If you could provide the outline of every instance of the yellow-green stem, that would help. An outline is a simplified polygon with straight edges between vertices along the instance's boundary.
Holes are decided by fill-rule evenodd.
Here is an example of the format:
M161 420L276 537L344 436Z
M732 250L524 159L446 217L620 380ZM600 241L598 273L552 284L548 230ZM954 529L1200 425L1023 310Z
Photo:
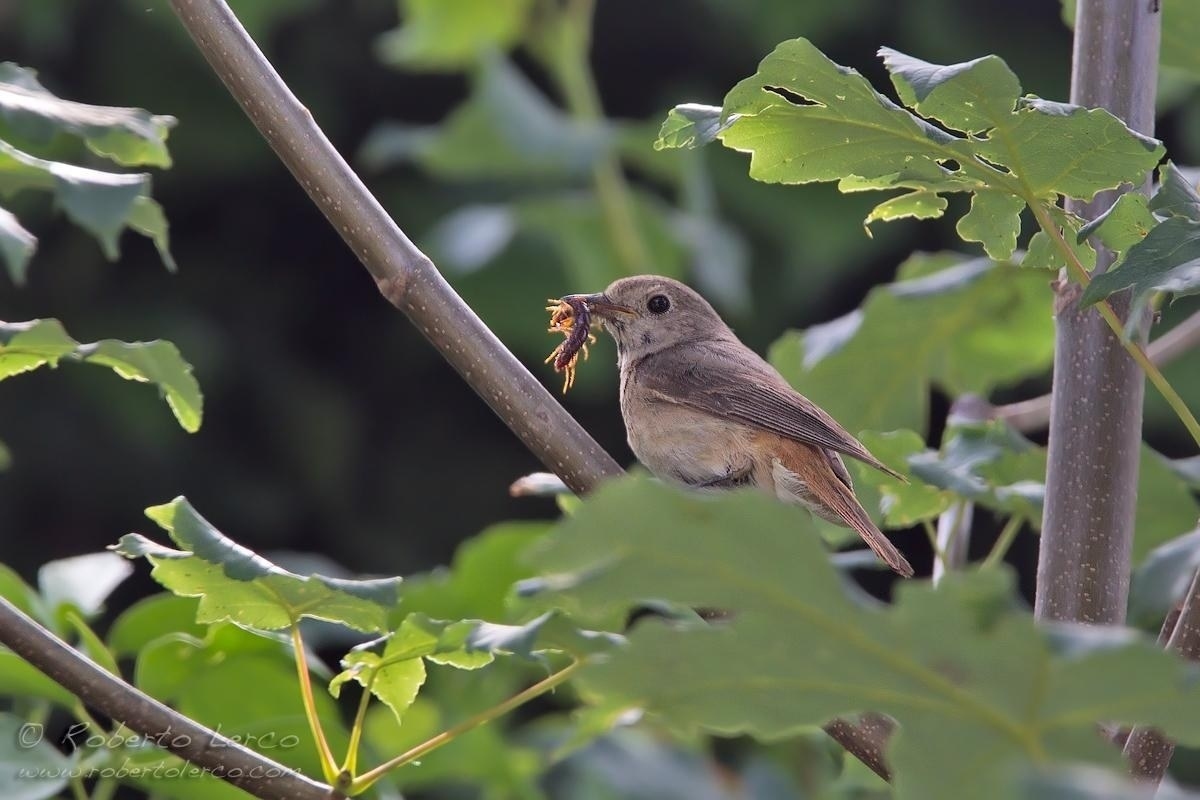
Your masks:
M365 791L388 772L418 759L458 737L530 701L563 683L581 667L583 662L576 661L568 666L503 702L467 719L354 779L349 788L348 794L356 795Z
M325 780L332 784L338 779L338 769L318 717L304 646L299 629L298 621L294 621L291 627L291 635L303 703L308 722L317 747Z
M1020 517L1013 515L1006 523L991 550L982 563L982 568L991 568L1000 562L1004 557L1020 529L1023 521Z
M922 519L922 525L928 539L935 558L945 563L945 555L938 543L936 529L930 519Z
M1138 342L1123 337L1123 324L1107 300L1101 300L1096 306L1098 312L1130 355L1139 365L1152 383L1179 417L1196 443L1200 446L1200 424L1187 405L1158 368L1149 358L1144 349ZM1077 282L1085 288L1090 282L1090 277L1086 268L1078 259L1041 202L1030 199L1029 204L1041 229L1055 241L1065 258L1069 270Z
M568 110L575 119L588 123L599 123L603 118L602 106L588 62L595 0L570 0L563 12L563 40L551 64ZM633 273L649 267L649 254L637 225L632 196L619 162L612 153L604 153L592 169L593 184L610 234L626 272Z
M368 686L363 688L350 736L346 757L342 767L342 773L352 775L357 771L357 760L365 718L371 696L371 688L378 671L372 673Z

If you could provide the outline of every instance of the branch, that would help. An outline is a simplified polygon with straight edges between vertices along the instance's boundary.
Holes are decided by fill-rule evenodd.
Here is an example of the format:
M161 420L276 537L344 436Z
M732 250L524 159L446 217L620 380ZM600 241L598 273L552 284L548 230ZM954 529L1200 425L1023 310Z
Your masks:
M297 100L222 0L171 0L171 5L199 49L258 130L373 277L385 298L406 314L464 379L537 457L577 492L586 492L600 480L620 473L619 466L505 347L445 281L429 258L403 233L327 139L308 110Z
M620 474L621 469L505 347L451 288L430 260L400 230L320 130L309 111L294 96L239 23L223 0L170 0L174 11L208 62L258 130L374 278L383 296L407 315L466 381L535 455L576 493L586 493L604 478ZM880 764L881 739L865 732L842 743L849 751L869 765ZM838 720L851 730L854 723Z
M78 697L88 706L142 734L176 756L264 800L333 800L343 797L330 787L315 782L181 715L98 666L32 620L0 596L0 642Z
M1131 773L1137 778L1157 784L1164 776L1174 751L1174 743L1163 736L1158 730L1138 726L1131 731L1123 751L1130 764ZM1191 661L1200 661L1200 571L1196 572L1173 626L1169 625L1172 613L1164 624L1160 640L1166 639L1165 646Z
M1146 350L1151 362L1158 366L1166 365L1200 345L1200 312L1196 312L1147 346ZM995 414L1019 431L1030 432L1044 429L1050 422L1051 394L996 407Z
M884 753L895 727L895 722L885 715L871 712L862 715L857 723L841 718L836 718L823 726L823 730L832 738L874 772L886 781L891 782L891 771L884 758Z
M1095 309L1078 308L1079 287L1062 281L1056 303L1056 333L1046 494L1038 567L1035 614L1039 619L1111 624L1124 621L1127 600L1145 376ZM1079 0L1074 39L1071 102L1088 107L1104 107L1138 131L1152 135L1161 17L1154 5L1123 0ZM1089 220L1115 202L1117 192L1104 192L1089 203L1068 202L1068 209ZM1122 320L1129 315L1129 291L1110 297L1113 310ZM1109 269L1114 254L1102 249L1097 252L1096 274ZM1148 191L1148 174L1140 190Z

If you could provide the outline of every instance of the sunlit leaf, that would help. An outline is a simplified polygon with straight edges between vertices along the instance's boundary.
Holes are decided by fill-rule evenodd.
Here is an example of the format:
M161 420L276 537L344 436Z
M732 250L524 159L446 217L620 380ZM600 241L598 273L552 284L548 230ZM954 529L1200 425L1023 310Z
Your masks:
M15 216L7 210L0 208L0 254L3 258L8 272L14 283L20 284L24 282L29 262L36 249L37 243L36 237L23 227Z
M94 343L82 344L71 338L57 320L44 319L17 323L0 323L0 380L45 365L55 367L62 359L108 367L125 379L156 384L182 427L189 432L195 432L201 425L203 399L190 364L184 361L174 344L161 340L128 343L115 340L102 340Z
M61 132L82 138L91 150L124 166L139 165L169 167L172 163L166 147L167 132L177 121L172 117L152 114L142 109L88 105L59 98L44 88L37 79L35 71L10 62L0 63L0 118L9 131L27 140L46 143Z
M302 576L286 571L221 534L182 497L170 503L146 509L147 516L161 526L182 551L159 545L139 534L128 534L112 549L129 558L144 557L154 565L152 576L170 591L183 596L200 598L196 621L206 623L228 620L243 626L267 630L286 628L305 617L335 622L365 632L385 631L388 611L397 601L398 578L356 581L330 578L319 575Z
M516 43L522 32L531 7L531 0L400 0L401 27L382 35L377 46L383 59L409 69L443 70L460 68L475 63L481 56L498 49L504 49Z

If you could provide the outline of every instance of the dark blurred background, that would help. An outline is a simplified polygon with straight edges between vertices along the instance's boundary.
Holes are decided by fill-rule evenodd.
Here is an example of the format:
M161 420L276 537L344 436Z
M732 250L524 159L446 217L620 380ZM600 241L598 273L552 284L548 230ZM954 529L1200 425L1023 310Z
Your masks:
M183 493L219 528L252 548L321 551L355 571L406 574L446 561L456 543L497 520L554 515L551 502L507 497L511 480L541 467L398 312L381 299L371 280L242 115L160 0L0 0L0 56L39 70L42 83L61 97L99 104L138 106L180 118L168 142L176 165L154 177L154 194L168 213L178 274L166 273L147 239L126 234L119 262L107 264L95 242L38 199L23 199L18 212L41 241L25 288L0 279L0 319L59 318L76 338L171 339L193 364L205 397L204 425L196 436L182 432L152 388L117 379L106 370L70 365L5 381L0 388L0 436L13 462L0 476L0 559L29 577L45 560L102 549L127 531L150 528L140 510ZM838 195L831 186L779 187L750 181L745 157L713 146L696 155L650 151L656 126L674 103L715 103L783 38L807 36L838 62L859 68L879 89L891 91L874 51L882 44L942 64L996 52L1015 69L1028 93L1067 99L1071 39L1055 3L1042 0L841 0L833 4L788 0L600 0L591 59L606 115L630 122L634 188L665 203L678 198L678 159L700 158L710 206L745 248L745 273L727 285L685 251L679 268L715 299L749 344L762 351L785 330L828 320L851 310L913 250L964 249L947 222L878 224L868 239L859 223L878 197ZM455 209L570 189L588 192L588 181L560 175L546 182L450 178L416 159L363 159L362 148L382 124L437 125L465 100L472 84L469 73L401 70L381 59L379 38L402 22L390 0L245 0L233 4L273 63L406 232L437 255L454 247L432 232ZM557 393L561 381L541 360L556 341L544 331L543 298L600 288L620 272L581 266L553 237L519 234L483 266L444 258L448 277L538 377ZM598 345L565 404L619 461L630 463L617 406L612 349ZM1200 162L1200 112L1178 96L1158 131L1177 162ZM1184 442L1159 399L1148 390L1148 439L1167 455L1185 455ZM553 99L554 89L535 59L518 49L512 58L520 74ZM1195 400L1195 358L1175 364L1170 373ZM1015 387L1012 397L1041 393L1045 383Z

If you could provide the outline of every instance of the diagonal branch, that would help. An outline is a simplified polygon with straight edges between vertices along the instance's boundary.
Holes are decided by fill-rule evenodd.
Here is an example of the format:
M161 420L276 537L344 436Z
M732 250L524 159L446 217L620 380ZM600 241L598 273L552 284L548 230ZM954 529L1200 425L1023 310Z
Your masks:
M329 787L315 782L290 768L279 764L183 716L101 668L32 620L0 596L0 642L78 697L88 706L144 735L178 757L264 800L336 800L342 796Z
M577 492L586 492L600 480L620 473L618 465L505 347L447 283L428 257L404 234L328 140L307 109L296 98L245 31L223 0L171 0L172 7L206 59L265 139L373 277L384 297L404 313L536 457Z

